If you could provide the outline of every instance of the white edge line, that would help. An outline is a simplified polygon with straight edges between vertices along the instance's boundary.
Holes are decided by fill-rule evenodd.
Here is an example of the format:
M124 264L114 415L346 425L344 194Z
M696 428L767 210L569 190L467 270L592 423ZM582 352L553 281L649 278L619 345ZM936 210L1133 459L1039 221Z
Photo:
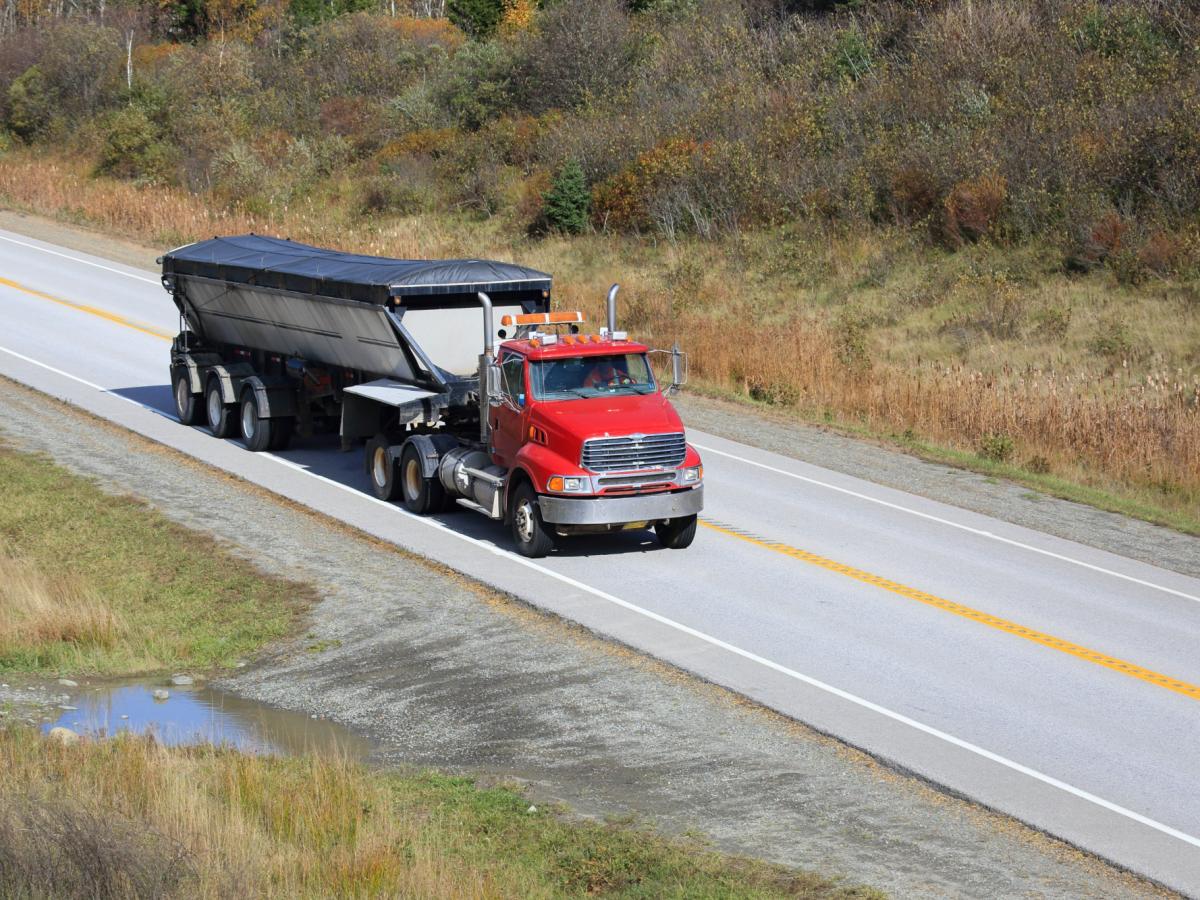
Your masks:
M907 507L817 479L786 470L697 443L691 442L694 447L701 450L834 491L974 534L1130 582L1200 603L1200 597L1093 564L980 529Z
M38 244L18 240L0 233L0 239L18 245L67 259L130 278L153 284L160 284L159 280L154 278L139 275L76 256L47 248Z
M514 562L704 642L962 749L1193 846L1200 847L1200 839L964 740L777 663L547 568L495 545L460 533L432 519L422 517L270 453L260 455L360 498L377 504L416 522L436 529L509 561ZM177 419L143 403L111 392L83 379L1 346L1 351L106 394L119 398L178 424Z

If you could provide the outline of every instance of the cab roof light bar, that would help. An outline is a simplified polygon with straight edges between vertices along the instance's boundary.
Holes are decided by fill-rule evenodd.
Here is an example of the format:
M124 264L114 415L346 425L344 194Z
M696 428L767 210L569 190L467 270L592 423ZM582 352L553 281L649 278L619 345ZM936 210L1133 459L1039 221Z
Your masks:
M516 316L506 315L502 317L501 324L506 327L515 325L520 326L551 325L583 323L585 319L581 311L559 311L557 312L521 314Z

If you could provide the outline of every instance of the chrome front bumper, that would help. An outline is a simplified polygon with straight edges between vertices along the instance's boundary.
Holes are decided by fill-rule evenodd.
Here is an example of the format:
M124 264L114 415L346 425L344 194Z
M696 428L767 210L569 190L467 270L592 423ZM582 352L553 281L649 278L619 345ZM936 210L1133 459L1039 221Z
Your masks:
M541 516L544 522L565 525L597 525L662 520L698 514L703 507L703 485L680 492L665 492L636 496L578 498L540 495L538 500Z

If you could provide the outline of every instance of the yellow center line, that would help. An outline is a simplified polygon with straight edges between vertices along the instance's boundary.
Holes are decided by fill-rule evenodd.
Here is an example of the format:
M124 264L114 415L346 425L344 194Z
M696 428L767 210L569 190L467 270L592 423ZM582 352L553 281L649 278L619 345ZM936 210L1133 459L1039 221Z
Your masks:
M24 293L71 309L89 314L157 338L170 341L173 336L146 325L140 324L114 313L95 307L70 301L26 286L6 278L0 277L0 284Z
M772 541L735 527L709 519L701 519L700 524L705 528L882 589L892 593L970 620L1183 695L1200 701L1200 687L1054 636L865 571L780 542Z

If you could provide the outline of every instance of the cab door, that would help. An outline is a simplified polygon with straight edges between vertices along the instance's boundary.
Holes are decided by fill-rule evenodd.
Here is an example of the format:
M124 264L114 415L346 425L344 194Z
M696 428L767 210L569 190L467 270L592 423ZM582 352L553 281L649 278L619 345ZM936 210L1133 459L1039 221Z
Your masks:
M498 465L510 468L523 441L525 414L528 402L526 391L525 358L521 354L511 351L502 351L500 362L502 394L500 404L489 407L491 425L492 459Z

